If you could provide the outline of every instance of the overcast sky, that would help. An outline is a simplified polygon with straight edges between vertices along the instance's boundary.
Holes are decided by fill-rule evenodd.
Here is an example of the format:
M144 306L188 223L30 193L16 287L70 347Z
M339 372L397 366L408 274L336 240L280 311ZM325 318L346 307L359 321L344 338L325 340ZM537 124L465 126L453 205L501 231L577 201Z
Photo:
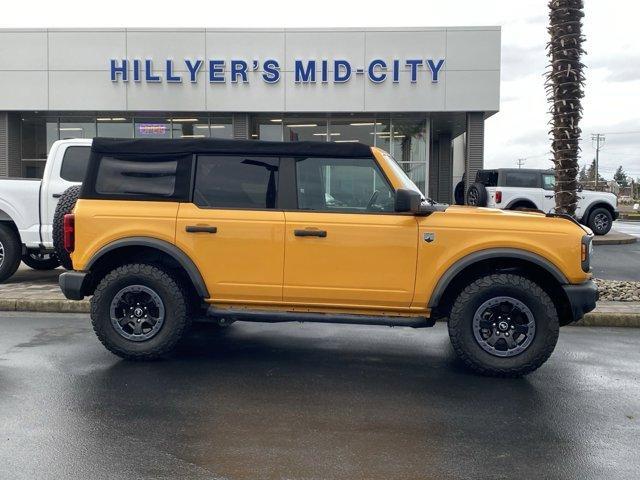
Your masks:
M173 1L113 0L97 2L57 0L20 2L7 0L3 3L0 27L330 27L380 27L482 25L498 25L502 27L502 62L501 111L486 122L486 166L515 166L517 158L526 158L526 167L549 167L548 115L542 76L546 63L545 45L547 40L547 0L451 0L447 1L403 0L383 1L337 0L297 1L289 0L191 1L182 3ZM640 178L640 155L637 148L640 143L640 37L637 31L640 3L634 0L586 0L584 27L587 71L586 95L584 103L582 163L590 163L595 154L589 137L596 132L608 133L600 159L602 174L609 179L618 165L622 164L628 173Z

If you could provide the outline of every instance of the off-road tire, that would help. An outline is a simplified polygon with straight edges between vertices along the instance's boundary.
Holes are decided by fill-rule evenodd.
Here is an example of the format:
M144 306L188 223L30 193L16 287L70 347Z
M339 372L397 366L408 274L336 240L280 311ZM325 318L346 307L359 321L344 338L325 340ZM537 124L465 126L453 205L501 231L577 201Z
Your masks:
M595 208L589 215L587 226L593 231L595 235L605 235L611 230L613 221L613 217L611 213L608 209L604 208ZM606 219L606 226L602 227L600 222L596 222L597 216L604 216Z
M512 274L495 274L482 277L472 282L463 289L454 302L449 319L448 326L451 343L457 355L468 368L482 375L504 377L520 377L536 370L549 358L557 342L559 331L558 315L553 302L547 293L536 283L523 276ZM499 296L510 296L522 302L529 308L535 319L536 330L532 343L522 352L512 357L497 357L483 350L474 337L473 328L473 317L476 311L486 300Z
M51 270L57 268L60 264L59 260L55 254L49 254L48 258L39 258L32 256L34 252L27 251L22 257L22 261L28 266L32 269L42 271ZM35 255L39 255L36 251Z
M188 296L186 290L178 280L165 271L155 266L146 264L126 264L115 269L105 276L98 285L91 300L91 318L94 331L104 346L113 353L125 359L134 360L152 360L160 358L170 353L181 339L190 326L191 319L188 314L187 300ZM134 341L126 339L117 332L111 322L110 313L111 302L118 291L128 285L144 285L154 290L160 297L164 305L165 311L164 323L156 335L146 341Z
M57 257L61 265L66 269L70 270L73 268L71 259L69 254L64 247L64 238L63 223L65 215L72 212L79 197L81 190L81 185L75 185L65 190L61 196L55 210L52 226L52 234L54 249Z
M472 206L481 207L486 207L488 200L488 196L487 191L483 183L477 182L471 185L467 191L467 204Z
M2 283L13 275L17 270L20 264L22 247L20 239L14 229L10 226L4 223L0 223L0 243L2 255L0 262L0 283Z

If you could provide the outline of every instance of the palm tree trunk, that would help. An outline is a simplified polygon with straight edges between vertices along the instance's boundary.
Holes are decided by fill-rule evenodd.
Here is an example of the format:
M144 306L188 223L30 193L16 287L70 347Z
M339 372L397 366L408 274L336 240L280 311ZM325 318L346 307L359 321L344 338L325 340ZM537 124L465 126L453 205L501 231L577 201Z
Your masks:
M549 10L549 24L548 31L551 37L547 47L550 63L547 70L545 86L550 107L549 111L552 117L550 134L556 177L555 196L557 212L574 216L577 204L579 142L581 133L579 124L582 114L581 99L584 95L584 66L581 62L583 37L581 33L584 4L582 0L550 0L548 4Z

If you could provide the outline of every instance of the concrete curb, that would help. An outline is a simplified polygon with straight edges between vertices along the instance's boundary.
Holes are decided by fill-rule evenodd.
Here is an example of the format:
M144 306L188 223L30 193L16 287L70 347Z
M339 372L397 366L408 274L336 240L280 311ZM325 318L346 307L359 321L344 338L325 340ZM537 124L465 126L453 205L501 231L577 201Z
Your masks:
M75 301L63 299L0 299L0 311L40 312L55 313L89 313L90 309L89 300ZM606 311L595 311L586 315L584 319L573 325L580 326L627 327L636 328L640 328L640 311L633 313L608 312Z
M621 233L617 232L613 232L613 233L602 236L594 236L593 245L597 246L600 245L609 245L632 244L637 242L638 238L634 236Z

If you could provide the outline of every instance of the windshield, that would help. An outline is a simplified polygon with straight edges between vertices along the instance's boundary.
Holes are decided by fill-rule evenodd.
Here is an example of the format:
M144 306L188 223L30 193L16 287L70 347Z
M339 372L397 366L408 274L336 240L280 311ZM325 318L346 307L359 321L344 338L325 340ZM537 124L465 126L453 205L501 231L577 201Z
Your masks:
M384 158L388 161L394 172L400 180L402 184L402 188L413 190L419 193L422 197L423 201L427 201L432 204L435 203L432 199L426 198L420 190L415 184L407 175L406 173L393 157L385 151L381 151Z

